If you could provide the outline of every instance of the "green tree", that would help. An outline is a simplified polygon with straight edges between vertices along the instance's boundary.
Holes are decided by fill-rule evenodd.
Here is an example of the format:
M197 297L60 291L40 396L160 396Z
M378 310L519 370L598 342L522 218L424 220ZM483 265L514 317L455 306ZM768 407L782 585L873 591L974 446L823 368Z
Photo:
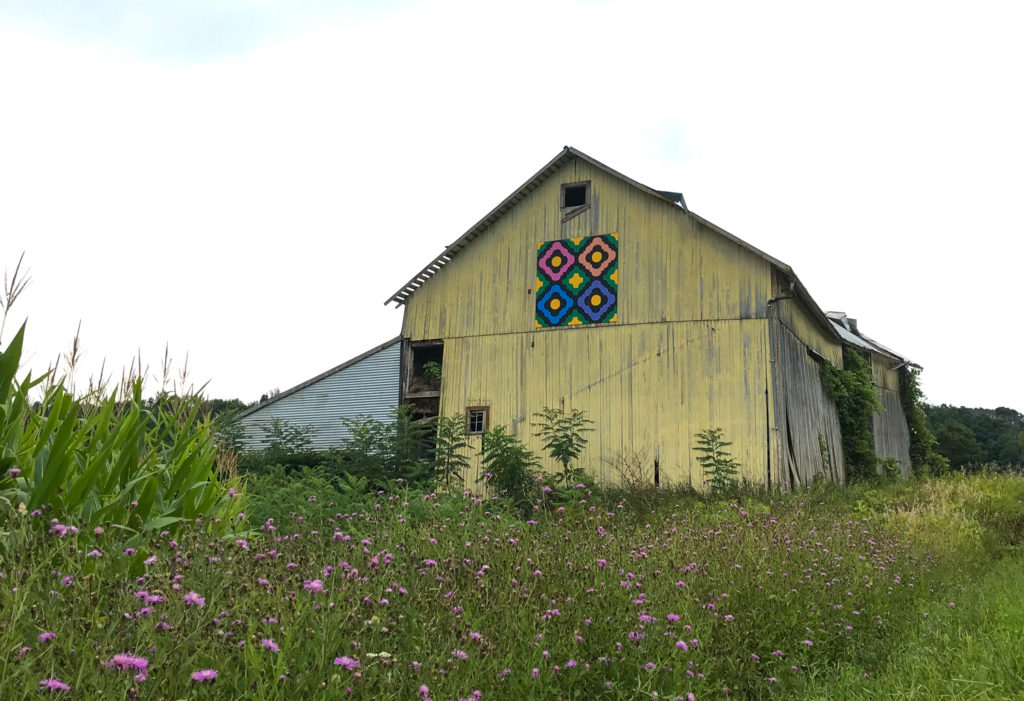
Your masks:
M461 484L464 480L463 473L470 463L469 458L464 452L468 445L466 438L466 416L458 415L451 417L439 416L437 420L433 467L435 477L445 485L446 490L450 491L453 480Z
M986 455L974 434L966 425L955 420L951 420L939 428L935 433L939 451L948 459L951 466L957 469L970 466L976 466L985 462Z
M738 485L737 475L740 466L738 462L734 460L727 449L733 443L723 440L723 430L719 428L703 430L696 434L697 444L694 449L698 454L697 461L702 466L705 477L704 482L707 486L710 494L715 497L734 492Z
M547 407L533 415L539 420L532 424L535 430L535 435L541 438L548 453L562 468L562 473L559 479L565 487L576 481L577 472L570 469L572 462L578 460L588 441L586 434L592 431L592 421L586 418L583 410L573 409L569 414L561 409Z

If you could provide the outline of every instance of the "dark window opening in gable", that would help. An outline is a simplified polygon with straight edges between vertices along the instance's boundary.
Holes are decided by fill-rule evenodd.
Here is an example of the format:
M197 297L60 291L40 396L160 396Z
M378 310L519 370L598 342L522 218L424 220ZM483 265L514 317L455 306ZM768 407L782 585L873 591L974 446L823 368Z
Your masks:
M561 209L565 209L584 206L589 203L589 182L565 184L562 185Z

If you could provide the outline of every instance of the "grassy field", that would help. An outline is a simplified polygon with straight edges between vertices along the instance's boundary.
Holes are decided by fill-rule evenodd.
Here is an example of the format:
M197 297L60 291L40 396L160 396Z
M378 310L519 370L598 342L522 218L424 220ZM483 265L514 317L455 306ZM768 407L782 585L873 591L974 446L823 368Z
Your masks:
M79 530L44 513L24 515L0 540L0 698L319 698L425 699L520 698L829 698L1024 699L1024 603L1024 563L1017 549L1024 531L1024 479L980 474L874 487L820 488L792 495L752 495L720 502L664 494L640 511L607 494L581 489L567 505L540 504L530 520L480 499L405 492L334 505L311 493L263 525L240 520L232 537L216 540L196 527L128 549L118 528Z

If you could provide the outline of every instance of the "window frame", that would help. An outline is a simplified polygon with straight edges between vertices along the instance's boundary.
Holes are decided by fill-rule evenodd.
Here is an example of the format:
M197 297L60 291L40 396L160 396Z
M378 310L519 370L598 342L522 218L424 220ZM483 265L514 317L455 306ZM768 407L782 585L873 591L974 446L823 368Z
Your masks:
M466 436L481 435L489 429L490 407L482 404L477 406L467 406L465 410L466 422ZM472 413L481 412L483 416L482 419L482 429L478 431L472 430Z
M581 210L591 204L591 181L587 180L561 184L559 202L560 208L563 212L570 211ZM584 202L581 204L567 206L565 202L567 188L584 187Z

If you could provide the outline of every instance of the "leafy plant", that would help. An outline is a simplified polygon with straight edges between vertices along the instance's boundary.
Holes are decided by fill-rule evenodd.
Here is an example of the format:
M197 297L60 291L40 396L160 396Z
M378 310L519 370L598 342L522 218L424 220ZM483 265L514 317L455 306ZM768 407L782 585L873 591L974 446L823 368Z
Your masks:
M912 467L916 475L938 475L948 470L949 461L936 451L936 439L928 424L928 419L923 406L923 394L920 387L917 373L904 368L899 377L899 384L901 404L908 423L910 438L910 454Z
M425 377L437 381L441 381L442 371L442 367L440 363L436 361L428 361L423 363L423 373Z
M586 418L583 410L573 409L569 414L561 409L546 407L542 411L534 413L534 417L539 419L531 425L536 429L534 434L544 440L544 446L551 458L561 465L562 473L559 479L564 486L569 486L579 477L578 473L570 470L571 463L578 459L588 442L586 434L592 431L592 421Z
M179 523L202 518L215 532L226 532L242 509L243 500L235 497L234 482L220 480L215 469L216 447L211 424L198 418L202 399L194 394L148 407L142 399L142 380L132 382L129 396L120 399L116 391L105 397L91 396L88 401L75 397L59 382L53 383L38 404L29 403L28 392L40 382L29 377L19 383L15 378L22 350L25 330L24 324L0 358L0 501L8 515L19 508L50 512L54 518L69 519L79 528L109 524L138 535L162 529L175 531Z
M736 491L738 484L737 476L740 465L732 458L730 453L725 449L733 444L723 439L723 430L719 428L703 430L696 434L697 444L693 449L699 453L697 460L702 467L705 475L705 482L711 495L715 497Z
M835 401L841 432L847 472L850 477L867 478L875 477L878 460L873 447L872 414L882 408L874 389L870 364L859 352L849 347L843 347L844 369L840 370L826 360L822 370L823 381L826 389Z
M346 457L345 470L367 477L379 487L398 479L408 482L421 482L431 477L433 465L431 454L430 426L414 415L412 406L402 405L392 409L392 420L387 423L364 415L355 419L341 418L351 433L342 449Z
M464 481L463 472L470 464L469 457L464 453L468 445L466 438L466 421L464 416L459 415L452 417L439 416L437 420L433 467L435 478L445 485L446 490L451 491L452 481L460 483Z
M498 426L483 434L481 451L484 471L477 481L482 481L492 488L498 496L508 499L524 511L531 508L531 501L538 465L536 457L522 443L519 438L506 432L503 426Z

